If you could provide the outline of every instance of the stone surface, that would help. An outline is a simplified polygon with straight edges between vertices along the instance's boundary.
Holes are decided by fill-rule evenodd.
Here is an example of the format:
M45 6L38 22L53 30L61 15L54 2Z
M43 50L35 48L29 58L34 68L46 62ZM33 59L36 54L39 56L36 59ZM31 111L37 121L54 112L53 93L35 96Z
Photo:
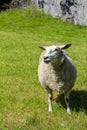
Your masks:
M28 6L28 1L30 0L11 0L10 5L9 3L9 8L12 9L19 8L23 8L27 6Z
M39 8L44 10L45 12L50 14L54 17L58 17L64 20L66 20L70 22L72 22L76 24L87 25L87 0L31 0L31 4L33 2L35 6L37 6Z

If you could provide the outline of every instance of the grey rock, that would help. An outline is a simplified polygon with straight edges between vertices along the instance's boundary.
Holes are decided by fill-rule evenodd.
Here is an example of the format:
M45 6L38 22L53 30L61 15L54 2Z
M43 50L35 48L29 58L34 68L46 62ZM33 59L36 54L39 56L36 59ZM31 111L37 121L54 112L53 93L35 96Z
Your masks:
M34 5L34 6L38 7L40 9L44 10L44 12L50 14L54 17L58 17L64 20L71 22L75 23L73 24L87 25L87 0L31 0L31 4L33 1Z

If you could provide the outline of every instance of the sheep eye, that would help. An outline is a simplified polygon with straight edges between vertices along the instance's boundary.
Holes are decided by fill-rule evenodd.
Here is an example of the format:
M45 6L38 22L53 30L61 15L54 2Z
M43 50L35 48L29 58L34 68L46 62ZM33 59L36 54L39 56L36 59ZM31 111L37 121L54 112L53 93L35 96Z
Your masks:
M58 51L57 47L54 51Z

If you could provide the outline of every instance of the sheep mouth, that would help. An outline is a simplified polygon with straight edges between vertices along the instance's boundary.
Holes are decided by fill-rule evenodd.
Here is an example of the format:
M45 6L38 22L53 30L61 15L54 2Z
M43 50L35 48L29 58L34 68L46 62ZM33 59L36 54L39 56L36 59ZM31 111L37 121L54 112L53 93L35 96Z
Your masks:
M52 61L49 59L44 59L44 62L48 64L49 63Z

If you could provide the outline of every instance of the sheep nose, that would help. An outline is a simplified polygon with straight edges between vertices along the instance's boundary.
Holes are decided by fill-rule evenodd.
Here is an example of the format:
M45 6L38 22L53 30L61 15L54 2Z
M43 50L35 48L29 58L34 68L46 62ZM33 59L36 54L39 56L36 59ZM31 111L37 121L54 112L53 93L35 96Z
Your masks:
M50 57L46 56L45 55L44 60L46 60Z
M45 63L49 63L50 62L50 58L48 56L44 56L44 61Z

